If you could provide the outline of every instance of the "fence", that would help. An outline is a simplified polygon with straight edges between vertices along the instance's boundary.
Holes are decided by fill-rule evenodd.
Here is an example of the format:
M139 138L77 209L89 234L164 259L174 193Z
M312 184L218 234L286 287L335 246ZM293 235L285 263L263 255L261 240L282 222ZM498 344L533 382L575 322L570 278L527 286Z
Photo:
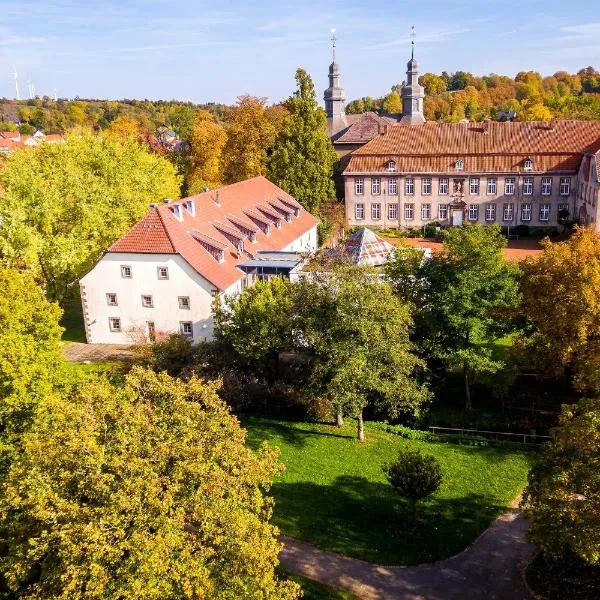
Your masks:
M458 428L452 428L446 427L430 426L429 429L432 433L437 434L472 436L486 437L486 438L505 443L528 444L540 444L551 440L551 436L531 434L499 432Z

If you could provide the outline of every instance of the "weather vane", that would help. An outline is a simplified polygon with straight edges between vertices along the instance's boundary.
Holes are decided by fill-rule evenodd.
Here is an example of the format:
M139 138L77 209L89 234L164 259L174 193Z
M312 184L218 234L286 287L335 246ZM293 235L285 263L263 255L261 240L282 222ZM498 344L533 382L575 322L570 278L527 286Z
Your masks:
M332 37L331 36L332 46L333 58L333 62L335 62L335 51L337 38L336 37L336 29L334 28L330 30Z
M412 39L411 44L412 48L411 53L411 58L414 59L414 50L416 34L415 31L415 26L413 25L411 29L411 33L410 35Z

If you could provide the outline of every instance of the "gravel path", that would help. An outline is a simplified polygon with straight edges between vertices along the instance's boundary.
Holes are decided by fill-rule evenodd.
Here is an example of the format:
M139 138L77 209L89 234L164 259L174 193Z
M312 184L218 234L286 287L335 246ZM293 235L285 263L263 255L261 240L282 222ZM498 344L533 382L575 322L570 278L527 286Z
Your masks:
M133 358L134 354L131 346L112 344L98 344L76 343L72 343L65 346L64 351L64 355L67 361L78 363L117 360L128 360Z
M411 600L520 600L530 598L523 583L522 571L534 553L533 547L526 540L527 525L522 514L514 509L500 516L468 549L450 558L428 565L405 567L385 567L320 550L308 544L282 537L285 546L280 556L283 566L292 572L353 593L359 598L366 600L406 599Z

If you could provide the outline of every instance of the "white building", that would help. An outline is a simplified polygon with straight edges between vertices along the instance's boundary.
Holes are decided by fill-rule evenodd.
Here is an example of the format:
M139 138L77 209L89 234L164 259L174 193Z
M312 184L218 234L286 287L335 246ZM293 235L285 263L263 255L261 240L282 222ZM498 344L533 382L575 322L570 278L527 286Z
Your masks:
M126 344L155 339L166 333L181 332L196 342L213 338L212 302L215 296L239 292L266 273L284 272L291 267L289 252L314 252L317 248L317 220L289 195L263 177L258 177L180 200L152 206L149 213L109 249L97 264L80 282L86 334L88 343L109 343Z

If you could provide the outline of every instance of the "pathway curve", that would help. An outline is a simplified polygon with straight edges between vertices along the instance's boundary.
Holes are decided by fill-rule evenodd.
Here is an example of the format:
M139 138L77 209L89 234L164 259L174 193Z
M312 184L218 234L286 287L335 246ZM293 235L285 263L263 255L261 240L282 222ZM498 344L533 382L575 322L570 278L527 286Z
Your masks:
M285 545L280 556L282 565L290 571L328 585L349 591L364 600L385 600L389 599L414 600L524 600L530 598L523 581L522 572L535 551L526 539L527 524L522 514L514 509L502 515L466 550L450 558L428 565L405 567L394 566L390 567L380 566L318 549L308 544L287 538L281 538Z

